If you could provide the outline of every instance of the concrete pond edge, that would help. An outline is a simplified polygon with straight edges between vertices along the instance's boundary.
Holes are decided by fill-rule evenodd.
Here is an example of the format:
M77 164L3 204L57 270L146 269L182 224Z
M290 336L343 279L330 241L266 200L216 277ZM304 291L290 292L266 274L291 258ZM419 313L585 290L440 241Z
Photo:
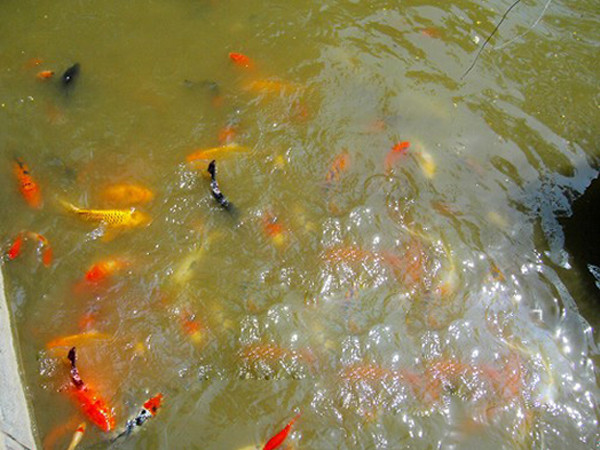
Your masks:
M0 450L5 449L12 450L37 449L31 413L25 386L23 382L22 369L17 334L12 322L10 310L5 294L3 274L0 269Z

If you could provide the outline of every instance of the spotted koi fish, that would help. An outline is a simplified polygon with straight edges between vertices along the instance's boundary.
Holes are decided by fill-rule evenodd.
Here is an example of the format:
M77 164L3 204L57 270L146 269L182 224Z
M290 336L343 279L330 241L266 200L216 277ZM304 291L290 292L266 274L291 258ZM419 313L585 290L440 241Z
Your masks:
M40 188L31 175L29 168L20 158L15 158L14 172L17 179L20 192L27 203L33 208L39 209L42 205L42 198Z
M134 418L127 421L124 431L119 434L114 440L115 440L123 436L127 437L138 427L140 427L148 420L156 415L158 411L162 404L163 397L162 393L158 393L158 394L146 401L143 405L141 410Z

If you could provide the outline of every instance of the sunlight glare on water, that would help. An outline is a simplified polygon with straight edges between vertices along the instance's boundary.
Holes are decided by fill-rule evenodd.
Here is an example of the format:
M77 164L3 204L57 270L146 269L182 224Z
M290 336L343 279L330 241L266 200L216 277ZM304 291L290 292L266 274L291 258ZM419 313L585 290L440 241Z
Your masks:
M571 270L558 217L570 213L570 205L597 173L600 102L596 65L600 18L594 1L522 2L515 7L467 76L461 77L511 2L343 1L203 1L155 2L6 2L0 7L6 26L0 30L0 143L3 153L1 227L7 295L16 324L39 438L46 448L66 448L78 423L89 419L72 399L67 352L75 344L82 379L114 409L117 430L107 434L89 422L82 446L105 448L150 397L162 392L165 404L137 433L120 439L122 448L260 448L299 413L286 440L287 448L591 448L599 442L597 316L581 317L591 300L572 296L581 275ZM65 207L65 202L88 209L134 208L152 219L124 230L82 221ZM15 156L24 159L40 188L44 206L34 210L23 200L13 170ZM214 158L219 189L233 206L222 208L211 194L208 162ZM139 192L127 191L119 202L106 190L125 182L145 187ZM79 62L81 72L67 88L61 82L62 72ZM11 259L11 246L21 231L25 237L20 256ZM49 245L54 255L48 268L40 261ZM35 77L42 69L56 72L52 78ZM230 51L248 55L248 61L228 57Z

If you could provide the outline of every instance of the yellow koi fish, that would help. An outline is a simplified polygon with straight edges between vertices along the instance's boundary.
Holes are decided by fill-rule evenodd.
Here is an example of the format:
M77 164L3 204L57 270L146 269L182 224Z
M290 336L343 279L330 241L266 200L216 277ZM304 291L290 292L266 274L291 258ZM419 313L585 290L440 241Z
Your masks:
M144 226L150 223L151 219L145 212L138 211L133 208L129 209L109 209L103 210L85 209L77 207L65 201L61 201L64 207L70 212L76 215L86 222L94 222L102 224L110 228L128 228Z
M230 143L217 147L197 150L186 157L187 162L193 162L199 160L204 160L208 161L215 160L220 160L231 157L236 153L247 152L250 150L248 147L242 146L236 143Z
M93 342L101 340L106 340L110 339L110 335L93 330L87 332L71 335L59 337L47 342L46 347L50 350L59 347L71 347L75 346L80 347Z

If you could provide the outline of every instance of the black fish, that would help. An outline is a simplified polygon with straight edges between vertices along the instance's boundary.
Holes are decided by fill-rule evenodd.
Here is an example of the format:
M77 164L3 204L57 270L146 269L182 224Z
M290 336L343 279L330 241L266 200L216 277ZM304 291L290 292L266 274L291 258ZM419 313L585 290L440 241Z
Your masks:
M80 69L80 65L81 64L77 63L72 66L66 70L62 76L62 83L64 87L68 86L72 83L73 83L77 76L78 76Z
M212 160L208 167L208 171L211 176L211 189L213 196L222 207L229 211L233 211L233 206L225 197L221 192L219 188L218 184L216 180L216 161Z

